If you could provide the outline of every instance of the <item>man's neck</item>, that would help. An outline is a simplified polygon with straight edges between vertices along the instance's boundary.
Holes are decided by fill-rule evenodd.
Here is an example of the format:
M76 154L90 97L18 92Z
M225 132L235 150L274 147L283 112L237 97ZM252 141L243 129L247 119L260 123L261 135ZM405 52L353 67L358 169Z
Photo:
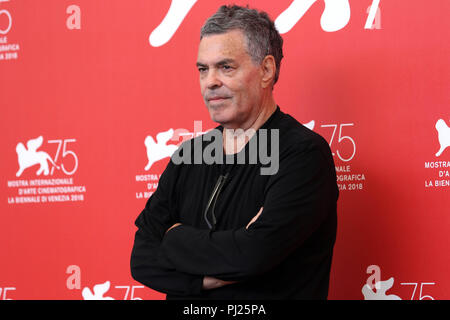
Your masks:
M272 96L271 96L268 101L263 102L262 106L259 109L256 114L251 116L242 123L238 124L231 125L223 125L224 129L230 130L234 130L241 129L245 131L250 130L248 129L258 130L275 111L277 107L277 105Z
M228 128L224 127L223 134L223 145L225 154L233 154L239 152L256 132L270 117L274 113L277 108L277 105L273 99L271 99L270 103L262 107L260 111L251 123L244 125L240 128Z

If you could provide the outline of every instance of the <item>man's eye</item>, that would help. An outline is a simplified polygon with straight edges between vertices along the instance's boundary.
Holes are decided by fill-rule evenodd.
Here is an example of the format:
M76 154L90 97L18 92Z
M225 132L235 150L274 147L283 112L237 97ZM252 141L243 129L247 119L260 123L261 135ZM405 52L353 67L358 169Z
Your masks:
M232 68L232 67L227 65L223 65L222 68L225 70L231 70Z
M208 68L201 67L197 69L199 70L198 71L201 73L205 72L207 69Z

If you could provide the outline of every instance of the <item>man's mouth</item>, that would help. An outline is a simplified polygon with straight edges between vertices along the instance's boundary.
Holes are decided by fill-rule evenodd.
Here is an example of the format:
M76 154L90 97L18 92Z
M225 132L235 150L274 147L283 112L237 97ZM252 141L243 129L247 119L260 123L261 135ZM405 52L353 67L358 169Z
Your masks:
M221 101L229 98L227 97L210 97L212 98L208 98L208 101L212 102L217 101Z

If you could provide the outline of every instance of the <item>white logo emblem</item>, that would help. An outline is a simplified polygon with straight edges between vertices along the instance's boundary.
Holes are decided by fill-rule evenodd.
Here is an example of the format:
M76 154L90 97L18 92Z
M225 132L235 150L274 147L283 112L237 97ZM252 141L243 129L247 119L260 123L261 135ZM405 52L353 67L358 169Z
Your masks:
M59 170L60 169L46 152L42 151L36 151L41 146L44 138L40 136L35 139L30 139L27 143L27 148L25 148L24 144L20 142L16 145L16 150L18 157L19 170L17 171L16 176L19 177L23 172L26 169L37 164L41 164L36 174L39 175L43 172L45 176L49 174L49 168L47 160L54 166Z
M93 294L92 291L87 287L85 287L82 291L82 295L84 300L115 300L114 298L110 297L104 297L104 294L109 290L110 286L110 281L106 281L106 282L102 284L98 284L93 287Z
M305 124L303 124L304 126L311 130L313 130L315 125L315 121L313 120L311 120L311 121Z
M443 119L439 119L436 123L435 127L438 132L438 139L440 144L440 148L438 152L435 154L437 158L438 157L442 154L447 147L450 146L450 128L448 127Z
M375 283L374 288L376 291L374 292L367 283L363 286L362 291L365 300L402 300L399 296L392 294L386 295L386 291L390 289L393 286L394 280L393 276L387 280L383 281L379 281Z
M151 33L149 37L149 41L152 46L157 47L161 46L168 42L172 37L188 13L197 0L172 0L169 10L165 17L159 26Z
M348 0L325 0L325 8L320 21L322 29L327 32L332 32L337 31L345 27L349 21L350 17L350 6ZM275 25L280 34L290 31L292 28L303 16L317 0L294 0L288 8L280 14L275 21Z
M170 156L177 150L178 146L174 144L167 144L167 142L173 137L174 131L172 128L167 131L158 133L156 137L157 141L156 143L152 137L153 136L147 136L144 142L147 151L148 163L145 168L145 171L148 171L155 162Z
M149 42L151 46L156 47L162 46L170 40L181 24L186 16L198 0L172 0L168 12L162 21L153 31L149 37ZM335 32L345 27L350 20L351 12L349 0L324 0L325 4L325 8L320 19L320 24L323 30L327 32ZM275 20L275 25L280 34L290 31L317 0L294 0L287 9L282 12ZM373 0L365 27L365 29L372 29L375 19L379 25L379 4L380 0Z

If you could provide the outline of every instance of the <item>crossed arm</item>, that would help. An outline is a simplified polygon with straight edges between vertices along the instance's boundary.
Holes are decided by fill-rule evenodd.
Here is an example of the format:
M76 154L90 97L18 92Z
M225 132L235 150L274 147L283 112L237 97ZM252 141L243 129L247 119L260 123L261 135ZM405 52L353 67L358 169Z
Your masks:
M337 200L335 180L329 161L318 148L309 147L292 153L280 159L280 168L277 174L271 177L265 191L264 208L258 212L246 227L219 231L203 230L178 223L173 224L174 220L170 213L173 186L166 172L176 170L171 161L160 179L159 187L149 200L144 211L136 221L138 229L131 259L132 276L138 281L158 291L183 295L190 294L198 294L203 290L211 289L246 279L270 270L282 261L317 229L329 211L332 200Z
M204 276L203 279L202 288L205 290L209 290L214 289L230 284L236 283L238 281L227 281L219 279L214 277L208 276ZM254 216L248 224L247 223L246 229L254 222L256 221L262 212L263 208L262 206L258 213ZM170 227L165 233L166 233L170 230L180 225L183 225L180 223L176 223Z

